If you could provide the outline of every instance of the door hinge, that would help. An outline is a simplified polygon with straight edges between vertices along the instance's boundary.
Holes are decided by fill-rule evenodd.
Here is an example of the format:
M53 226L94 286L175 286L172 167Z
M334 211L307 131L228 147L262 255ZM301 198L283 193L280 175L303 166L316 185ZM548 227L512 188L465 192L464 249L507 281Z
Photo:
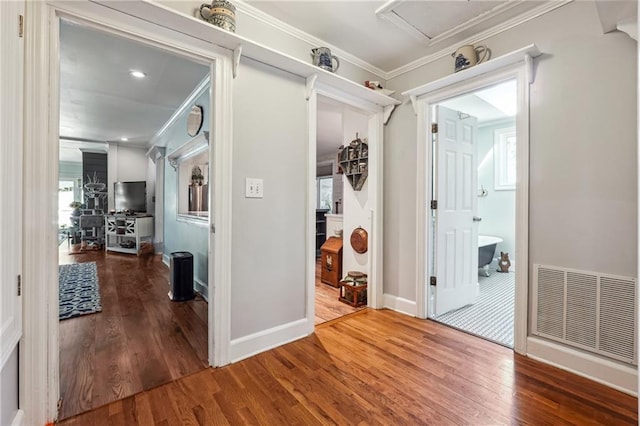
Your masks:
M22 289L21 276L22 275L18 275L17 278L17 295L20 296L21 296Z
M431 200L430 203L430 207L432 210L436 210L437 208L437 200Z
M436 276L431 276L430 279L430 285L435 286L437 285L437 280Z
M211 223L210 228L211 233L215 233L215 226L216 225L212 224Z
M434 133L438 133L438 125L437 123L433 123L431 127L431 132Z
M24 30L24 17L23 15L19 15L19 37L22 38L23 38Z

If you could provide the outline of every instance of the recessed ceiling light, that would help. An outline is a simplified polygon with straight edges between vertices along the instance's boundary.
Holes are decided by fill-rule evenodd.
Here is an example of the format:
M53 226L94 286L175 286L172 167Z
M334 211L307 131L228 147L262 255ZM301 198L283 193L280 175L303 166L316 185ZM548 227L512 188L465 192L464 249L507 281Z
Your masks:
M124 142L128 141L128 138L126 137L121 137L120 140Z
M131 70L130 73L130 75L136 78L142 79L142 78L146 77L146 74L144 72L137 70Z

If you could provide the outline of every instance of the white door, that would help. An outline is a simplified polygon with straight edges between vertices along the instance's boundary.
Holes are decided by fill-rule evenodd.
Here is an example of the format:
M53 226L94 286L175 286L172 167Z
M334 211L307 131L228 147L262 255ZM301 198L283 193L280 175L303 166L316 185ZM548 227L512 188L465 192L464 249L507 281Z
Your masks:
M435 213L435 267L436 285L434 290L435 308L434 315L439 315L475 302L478 295L477 252L478 230L476 214L477 210L477 148L476 144L477 128L477 118L440 106L436 106L436 120L438 127L436 134L435 194L434 199L438 201Z
M22 269L22 201L23 99L23 39L20 34L20 16L24 14L24 2L0 2L0 50L2 54L0 61L0 134L0 197L3 206L0 212L0 368L2 368L14 350L21 336L22 330L22 303L18 285Z

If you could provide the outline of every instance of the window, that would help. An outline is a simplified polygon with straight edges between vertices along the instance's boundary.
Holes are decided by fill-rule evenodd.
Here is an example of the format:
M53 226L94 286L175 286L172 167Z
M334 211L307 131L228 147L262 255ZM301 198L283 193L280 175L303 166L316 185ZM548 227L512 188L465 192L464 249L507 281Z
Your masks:
M70 218L74 209L70 205L74 200L74 181L70 180L60 180L59 183L58 218L58 222L59 226L65 225L66 226L70 226Z
M317 177L317 209L327 209L332 210L333 194L333 176L328 176L324 177Z
M209 215L208 185L209 181L209 157L208 132L203 132L200 135L185 143L167 156L168 163L177 171L177 208L178 220L191 221L204 224L208 221Z
M515 190L516 180L516 130L514 126L507 128L499 129L494 132L494 157L495 179L494 186L495 190Z

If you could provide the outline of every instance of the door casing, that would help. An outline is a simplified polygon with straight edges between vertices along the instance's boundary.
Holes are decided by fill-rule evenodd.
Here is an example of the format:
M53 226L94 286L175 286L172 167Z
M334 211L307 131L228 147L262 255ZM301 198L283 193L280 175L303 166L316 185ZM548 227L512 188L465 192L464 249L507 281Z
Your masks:
M416 254L417 277L416 290L418 317L425 318L432 316L429 305L430 293L429 277L432 271L429 259L433 250L433 232L429 224L430 220L429 199L433 179L431 143L431 126L433 122L431 111L432 106L448 99L475 91L482 88L508 80L516 79L518 111L516 117L517 146L516 150L517 172L516 197L516 256L519 266L515 273L514 350L519 353L526 354L526 347L528 316L528 280L529 272L528 249L528 237L529 221L528 217L529 189L529 77L525 61L473 78L463 80L418 97L416 103L418 120L417 133L417 197L416 230L417 235Z
M216 233L210 233L209 252L209 273L210 293L208 351L210 365L223 365L229 362L230 323L228 278L230 262L231 184L231 109L232 53L150 22L128 16L93 2L53 2L36 1L27 3L26 48L26 80L31 88L25 92L25 127L36 129L25 135L25 168L41 171L29 183L32 187L25 187L25 211L55 212L34 226L24 228L25 252L31 255L24 258L24 270L33 280L29 294L25 292L24 321L30 332L25 334L21 343L19 380L21 408L25 411L25 424L43 424L57 416L57 405L60 394L59 381L59 354L57 268L57 251L51 249L51 244L42 244L43 239L52 244L56 240L56 207L58 164L59 74L59 19L66 18L108 32L146 43L211 65L213 75L210 118L213 127L210 160L214 166L216 185L209 188L216 208L211 222L217 224Z

